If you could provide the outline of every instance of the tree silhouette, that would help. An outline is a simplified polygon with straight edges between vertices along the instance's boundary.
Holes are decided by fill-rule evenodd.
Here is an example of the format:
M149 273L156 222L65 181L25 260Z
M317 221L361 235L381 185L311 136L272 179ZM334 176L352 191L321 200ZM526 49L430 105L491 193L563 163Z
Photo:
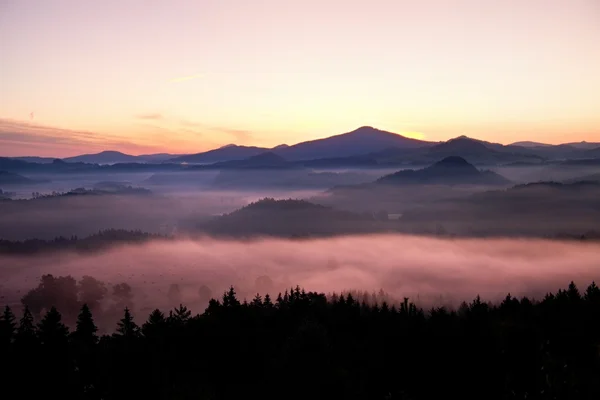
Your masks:
M76 322L76 328L72 335L73 340L77 343L81 345L90 347L94 345L98 342L98 338L97 334L96 334L98 330L94 322L90 309L87 304L83 304L80 313Z
M23 315L19 322L19 324L15 338L15 343L21 343L25 345L29 345L33 342L37 341L37 333L32 313L31 313L26 305L23 311Z
M263 306L266 308L272 308L273 306L273 304L270 295L267 293L264 298L263 302Z
M223 295L223 306L226 307L235 307L240 306L240 302L239 301L236 297L236 293L233 286L230 286L229 290Z
M68 328L62 322L62 316L55 307L51 307L42 320L38 325L38 336L42 344L46 346L57 346L66 345L68 338Z
M121 337L127 339L134 339L139 337L140 331L139 327L133 320L133 318L127 306L124 310L124 314L123 318L119 321L117 325L116 336Z
M148 319L142 326L142 332L145 337L152 338L157 338L164 334L167 327L167 321L163 313L159 309L155 309L150 315Z
M263 302L262 298L258 292L253 299L251 303L252 306L255 307L259 307L259 308L263 306Z
M188 322L191 316L191 311L181 304L178 307L174 309L172 314L171 319L176 325L183 325Z
M15 317L10 307L6 305L4 311L0 319L0 348L8 346L12 341L15 335L16 327Z

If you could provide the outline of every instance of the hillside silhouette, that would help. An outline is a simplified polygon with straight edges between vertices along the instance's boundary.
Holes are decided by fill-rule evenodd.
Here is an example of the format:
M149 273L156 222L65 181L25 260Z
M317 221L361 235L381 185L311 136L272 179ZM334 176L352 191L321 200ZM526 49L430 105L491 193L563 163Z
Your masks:
M507 179L491 171L481 171L461 157L453 156L445 158L426 168L418 170L402 170L392 174L384 176L375 182L379 184L444 184L448 185L461 184L500 185L510 183Z
M228 214L223 215L212 220L198 225L199 230L213 235L236 236L257 236L261 235L291 237L296 236L316 236L351 233L371 232L382 231L382 226L372 216L352 213L335 209L303 200L276 200L272 198L265 198Z

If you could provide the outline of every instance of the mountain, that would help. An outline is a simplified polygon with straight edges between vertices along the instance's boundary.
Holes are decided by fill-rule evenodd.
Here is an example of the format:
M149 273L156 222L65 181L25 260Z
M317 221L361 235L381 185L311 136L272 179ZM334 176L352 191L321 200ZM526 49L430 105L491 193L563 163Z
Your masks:
M138 162L157 163L163 162L167 161L172 158L182 156L182 155L173 154L167 153L159 153L155 154L151 154L136 156L136 160L138 160Z
M481 171L461 157L454 156L450 156L426 168L418 170L402 170L392 174L384 176L375 182L379 184L451 184L468 184L499 185L509 183L507 179L491 171Z
M287 161L282 157L272 152L266 152L241 160L235 160L219 162L207 165L192 167L189 169L275 169L289 169L302 168L301 166Z
M37 182L21 175L5 171L0 171L0 184L5 185L12 185L29 184Z
M383 150L392 147L415 149L431 145L431 143L409 138L393 133L380 130L368 126L364 126L351 132L333 136L327 138L303 142L277 150L276 153L291 161L298 160L309 160L322 158L345 157L370 153Z
M521 141L510 144L510 146L517 146L529 148L532 147L546 147L551 146L553 145L538 142L528 141Z
M578 149L588 150L598 148L600 148L600 142L592 142L580 141L582 142L577 142L567 143L565 144Z
M10 157L12 158L10 159L23 161L31 163L48 164L53 162L56 158L47 157L27 156L23 156L21 157Z
M76 162L80 162L94 164L104 164L127 163L132 163L138 161L137 157L116 151L104 151L99 153L93 154L87 154L71 157L64 158L63 161L71 163Z
M226 161L241 160L255 156L270 150L266 148L247 146L228 145L228 146L223 147L205 152L181 156L169 159L168 162L179 163L202 164L207 164Z

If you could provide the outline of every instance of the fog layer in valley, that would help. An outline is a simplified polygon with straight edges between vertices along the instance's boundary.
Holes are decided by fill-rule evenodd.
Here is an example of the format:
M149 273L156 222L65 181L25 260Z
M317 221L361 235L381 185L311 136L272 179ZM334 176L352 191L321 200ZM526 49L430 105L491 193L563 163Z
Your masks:
M116 246L105 252L89 255L63 253L32 257L0 257L0 291L3 303L14 304L29 290L37 286L42 274L71 275L77 279L90 275L111 285L126 282L133 286L136 310L171 307L167 294L170 285L178 283L184 302L196 312L203 312L207 299L199 298L199 288L205 284L217 298L230 285L234 285L241 297L250 300L256 292L276 294L293 285L299 285L309 290L329 293L347 290L377 291L381 289L397 300L405 296L424 306L456 304L463 300L472 300L478 293L486 300L499 300L509 292L515 296L543 297L546 292L565 287L572 280L583 286L600 279L600 248L599 244L541 240L492 239L440 239L399 235L373 235L306 240L259 239L250 241L233 241L209 239L196 240L158 241L140 245Z

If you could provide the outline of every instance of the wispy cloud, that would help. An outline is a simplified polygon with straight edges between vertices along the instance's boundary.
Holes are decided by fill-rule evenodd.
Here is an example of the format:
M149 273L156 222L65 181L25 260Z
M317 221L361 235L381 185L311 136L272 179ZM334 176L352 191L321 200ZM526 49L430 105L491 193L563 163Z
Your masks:
M246 130L238 129L223 127L212 127L211 130L218 132L222 132L234 137L238 141L243 142L247 142L251 140L253 136L253 132Z
M136 118L146 120L160 120L164 118L162 114L158 113L147 113L149 114L145 114L137 115Z
M172 79L168 82L174 83L186 81L203 77L206 75L204 74L197 74L193 75L182 77Z
M114 149L135 153L156 151L155 147L135 144L131 142L129 138L122 136L84 131L73 130L35 124L9 119L0 119L0 156L16 156L32 154L57 157L78 154L84 152Z

